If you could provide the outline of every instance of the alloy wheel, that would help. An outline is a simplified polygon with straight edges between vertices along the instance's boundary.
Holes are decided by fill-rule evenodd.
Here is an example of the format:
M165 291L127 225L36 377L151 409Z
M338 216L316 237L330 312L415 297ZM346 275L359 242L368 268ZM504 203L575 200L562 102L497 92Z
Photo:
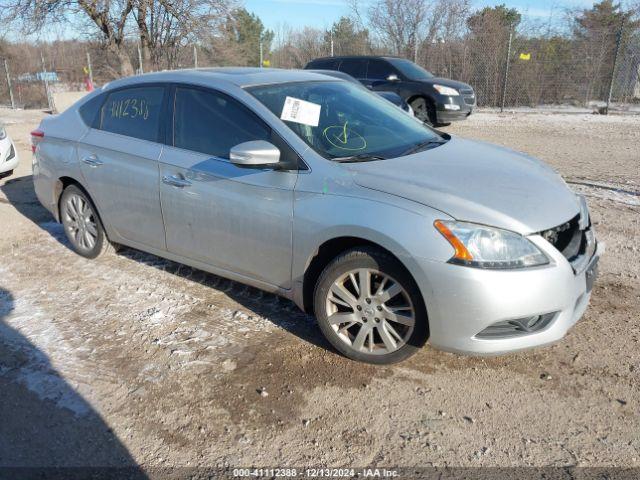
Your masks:
M409 105L414 111L414 115L421 121L430 125L432 124L430 119L428 106L426 102L423 98L419 98L415 100Z
M73 193L67 197L63 209L63 216L64 224L70 238L78 248L89 251L95 248L98 237L98 228L95 216L92 209L87 200L80 195Z
M342 341L355 351L369 354L382 355L392 353L406 344L412 333L415 325L415 310L408 293L400 283L385 273L369 268L360 268L349 271L342 275L332 284L327 296L325 306L328 323Z

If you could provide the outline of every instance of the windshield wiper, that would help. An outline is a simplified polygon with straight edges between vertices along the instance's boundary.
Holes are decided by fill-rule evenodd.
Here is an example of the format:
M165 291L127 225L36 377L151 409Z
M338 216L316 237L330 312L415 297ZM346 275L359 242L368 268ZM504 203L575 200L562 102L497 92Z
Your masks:
M401 156L409 155L431 147L435 147L443 144L447 142L442 140L431 140L422 142L415 145L406 151L401 154Z
M337 162L343 163L347 163L364 162L375 160L384 160L387 158L382 156L367 154L359 154L351 156L343 157L337 157L331 159Z

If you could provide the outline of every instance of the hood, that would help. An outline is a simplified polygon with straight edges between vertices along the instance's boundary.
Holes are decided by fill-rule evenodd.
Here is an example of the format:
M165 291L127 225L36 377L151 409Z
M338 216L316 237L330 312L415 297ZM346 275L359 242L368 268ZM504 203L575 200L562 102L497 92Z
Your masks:
M564 223L579 213L579 203L575 194L569 189L560 176L545 164L529 156L490 144L453 137L445 145L407 156L386 160L347 164L357 185L408 199L442 211L456 219L493 226L525 234L541 231Z
M458 90L463 89L473 89L471 86L463 82L458 81L441 77L432 77L428 79L422 80L422 82L427 83L431 85L436 84L454 88Z

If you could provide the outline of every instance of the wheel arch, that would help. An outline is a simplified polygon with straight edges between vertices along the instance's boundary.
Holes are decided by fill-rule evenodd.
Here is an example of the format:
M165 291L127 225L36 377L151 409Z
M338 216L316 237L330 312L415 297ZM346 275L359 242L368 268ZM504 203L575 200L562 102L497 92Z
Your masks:
M54 186L55 210L57 222L61 222L60 201L62 197L62 194L68 186L73 185L80 189L90 200L94 207L101 225L105 228L103 217L97 204L93 197L82 183L82 182L71 176L61 176L56 182ZM105 229L105 234L109 237L108 233Z
M436 102L435 101L432 97L427 94L423 93L413 93L415 94L411 94L406 100L408 104L419 98L422 98L431 105L435 107Z
M93 202L92 198L82 183L77 179L70 176L63 176L58 178L55 182L53 189L53 193L55 204L56 211L55 212L58 221L61 221L60 210L60 202L62 195L63 191L70 185L74 185L81 189Z
M391 250L392 246L386 247L379 242L373 241L362 236L343 235L331 238L322 242L310 257L307 262L307 266L304 272L302 287L302 306L305 312L312 313L314 300L313 299L315 287L319 277L327 265L334 259L342 253L356 247L372 247L378 249L390 256L398 262L416 284L420 292L420 288L412 268L400 257Z

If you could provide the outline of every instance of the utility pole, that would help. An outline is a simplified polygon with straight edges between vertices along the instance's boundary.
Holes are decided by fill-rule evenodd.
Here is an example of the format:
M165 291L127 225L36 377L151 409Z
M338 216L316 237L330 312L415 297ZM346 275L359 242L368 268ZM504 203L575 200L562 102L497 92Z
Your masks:
M616 43L613 64L610 79L607 101L606 106L605 114L608 114L612 97L615 76L620 47L621 46L622 36L624 25L624 21L622 21L619 29L616 36Z
M15 110L15 103L14 98L11 81L7 59L5 57L4 62L4 68L5 70L7 83L10 96L11 108Z
M43 54L41 50L42 75L42 77L45 88L46 98L47 96L48 107L51 112L53 112L54 108L47 78L47 74L45 62Z
M197 48L195 44L194 43L193 48L194 64L194 68L198 68L198 63Z
M506 94L508 82L509 69L510 63L511 53L513 34L513 27L510 27L509 37L508 48L506 63L505 74L503 88L503 92L500 111L503 112L505 107L506 99Z
M87 62L87 66L88 70L89 80L92 86L93 86L93 76L91 59L89 51L87 51L86 54Z
M260 40L259 45L259 51L260 63L259 67L262 68L263 68L263 44L262 40Z
M334 55L334 45L333 34L333 30L331 30L330 33L330 56L333 57Z
M143 74L144 73L143 69L142 56L142 51L140 42L138 42L137 47L138 54L139 68L139 74Z

